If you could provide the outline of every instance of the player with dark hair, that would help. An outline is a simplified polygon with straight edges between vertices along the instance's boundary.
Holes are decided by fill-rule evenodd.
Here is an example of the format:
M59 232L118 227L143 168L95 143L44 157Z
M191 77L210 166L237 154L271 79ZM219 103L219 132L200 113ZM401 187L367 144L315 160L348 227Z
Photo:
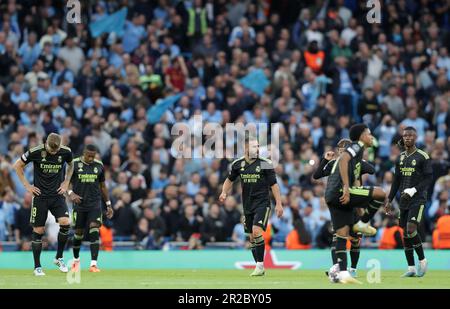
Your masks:
M18 159L14 164L14 168L20 180L28 192L33 194L30 222L33 227L32 238L32 248L35 268L34 273L35 276L44 276L40 261L40 257L42 249L42 238L45 231L45 224L47 219L48 211L50 211L60 225L58 236L57 252L54 262L62 272L68 272L68 269L63 260L63 252L68 238L70 227L69 214L64 195L68 188L73 171L73 159L71 149L65 146L61 145L61 136L52 132L47 138L45 143L37 146L29 150ZM34 183L32 186L26 179L24 173L24 167L32 161L34 168ZM67 166L65 178L63 168L66 163Z
M244 215L244 223L245 233L249 234L252 252L256 265L255 269L250 276L261 276L265 275L264 264L265 242L262 234L266 229L271 211L270 188L274 196L276 202L275 211L277 216L281 217L283 214L280 189L276 180L276 175L271 161L265 158L259 157L259 146L258 141L254 138L246 138L245 143L245 155L232 163L230 172L224 183L219 199L222 203L226 200L228 193L231 191L233 182L239 177L241 180Z
M74 203L73 212L73 225L75 230L73 246L74 261L71 268L75 271L78 271L80 266L80 260L79 256L80 248L84 236L85 228L89 228L89 236L91 256L91 260L89 272L101 272L97 266L97 261L99 250L99 232L102 222L102 198L107 207L106 215L109 220L113 215L113 210L108 195L108 190L105 183L105 176L103 163L95 158L98 152L96 145L89 144L85 146L82 156L74 159L75 169L71 181L73 189L68 191L69 199Z
M348 147L345 150L335 162L333 166L329 177L325 194L325 199L329 207L332 220L333 227L336 233L336 256L339 267L339 281L343 283L353 283L358 282L350 274L347 270L347 258L346 245L351 226L354 232L360 232L366 235L374 235L377 231L368 224L379 208L383 205L386 195L384 191L378 187L369 187L355 186L355 181L360 179L362 167L362 158L364 153L364 149L372 146L373 141L373 137L368 127L364 124L356 124L351 127L349 133L352 144ZM353 208L366 208L367 210L358 222L354 224Z
M423 213L427 199L427 192L432 180L432 170L431 161L429 155L416 147L417 133L415 127L406 127L403 132L401 144L406 148L400 155L396 162L394 180L388 198L386 209L389 214L392 209L391 203L399 190L401 193L399 206L400 208L400 217L399 224L405 232L403 241L406 259L408 264L408 270L401 277L420 277L424 276L427 270L427 261L425 257L421 238L417 231L422 221ZM415 268L414 255L414 250L418 256L419 262L417 272Z
M350 230L349 235L349 239L351 243L350 253L351 261L351 266L348 270L353 277L357 277L356 271L358 262L359 261L360 251L361 233L356 233ZM325 154L313 176L316 180L330 175L333 166L336 160L334 151L330 151ZM360 179L355 180L355 186L360 186L362 182L362 174L375 174L375 169L371 164L364 160L361 161L361 175ZM346 148L350 146L352 142L348 139L341 139L337 145L337 156L340 156L344 152ZM333 265L337 263L336 253L335 255L337 238L334 232L331 247L331 253ZM355 208L353 213L355 222L361 217L363 212L361 208ZM328 277L328 272L326 272L326 273Z

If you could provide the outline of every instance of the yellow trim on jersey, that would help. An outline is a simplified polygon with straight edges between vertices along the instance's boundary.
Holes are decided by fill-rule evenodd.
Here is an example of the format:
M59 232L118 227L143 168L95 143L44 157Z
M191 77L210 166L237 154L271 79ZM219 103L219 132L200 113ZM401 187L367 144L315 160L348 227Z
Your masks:
M60 148L70 151L72 150L68 147L63 145L62 144Z
M76 162L81 161L81 157L78 157L74 159L73 162Z
M423 156L424 156L425 159L429 159L429 155L424 151L420 149L417 149L418 152Z
M30 149L29 151L30 153L40 150L44 148L44 144L42 144L35 147Z
M231 163L231 167L232 166L237 162L240 160L244 159L246 157L244 156L241 157L235 160Z
M103 162L99 160L95 159L94 158L94 162L101 164L103 167Z
M272 164L272 161L271 160L267 158L259 157L260 159L270 164Z
M368 189L362 188L352 187L348 189L351 194L363 196L369 196L370 190Z

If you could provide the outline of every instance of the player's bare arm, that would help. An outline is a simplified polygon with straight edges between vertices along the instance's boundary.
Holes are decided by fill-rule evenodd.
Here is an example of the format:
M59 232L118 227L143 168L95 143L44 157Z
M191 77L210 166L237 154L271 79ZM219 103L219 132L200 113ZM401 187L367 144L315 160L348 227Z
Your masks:
M108 195L108 190L105 182L100 182L100 186L102 197L105 202L107 207L106 214L107 218L110 219L112 218L114 213L111 202Z
M219 197L219 201L222 203L226 201L224 200L228 197L227 196L231 190L232 186L233 183L227 177L226 180L225 180L222 188L222 192Z
M340 176L342 180L343 186L343 193L339 201L343 204L345 204L349 203L350 199L349 183L348 168L348 164L351 158L349 154L345 152L341 154L341 156L338 163L339 165Z
M70 181L70 180L72 177L74 169L74 164L72 160L71 162L67 163L66 173L65 180L63 181L58 189L58 194L62 194L66 193L69 187Z
M14 163L13 167L19 178L19 179L24 186L26 190L35 196L39 196L41 193L40 189L33 185L28 182L26 178L24 173L24 169L26 164L20 159L19 159Z
M283 208L281 200L281 196L280 189L278 184L275 184L271 186L271 189L274 196L276 202L275 209L276 214L278 218L282 217L283 213Z

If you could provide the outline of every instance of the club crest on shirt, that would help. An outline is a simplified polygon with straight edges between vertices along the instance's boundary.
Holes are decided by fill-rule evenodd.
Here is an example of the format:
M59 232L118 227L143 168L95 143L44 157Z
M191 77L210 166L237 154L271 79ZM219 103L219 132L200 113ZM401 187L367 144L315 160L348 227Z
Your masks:
M41 153L42 161L46 161L47 152L46 151L42 151Z
M414 166L416 165L416 160L414 160L416 159L412 160L411 164Z
M58 162L61 163L62 161L62 157L60 156L58 156Z
M93 170L96 175L98 172L98 168L96 167L95 166Z
M82 172L83 170L83 163L81 162L79 163L78 164L78 172Z
M259 166L257 166L255 170L258 174L261 170L261 167Z
M242 161L241 164L241 171L243 171L245 166L245 161Z

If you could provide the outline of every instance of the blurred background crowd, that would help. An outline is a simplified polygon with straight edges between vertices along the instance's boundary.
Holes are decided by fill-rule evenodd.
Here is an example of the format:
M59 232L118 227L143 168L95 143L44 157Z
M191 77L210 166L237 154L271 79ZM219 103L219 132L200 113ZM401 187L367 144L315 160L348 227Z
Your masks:
M350 0L190 0L127 0L81 1L81 24L67 23L65 1L45 0L3 0L0 6L0 241L16 242L15 248L27 250L31 231L28 224L31 199L12 170L12 163L28 149L40 143L50 132L58 132L76 155L80 155L85 144L92 143L98 146L115 212L113 219L104 221L102 237L104 243L130 241L140 249L158 249L167 247L169 242L178 242L191 249L226 242L245 247L239 183L223 205L217 199L232 159L178 159L173 156L171 128L176 122L193 125L193 115L202 115L204 123L280 123L280 163L276 168L285 211L281 220L273 216L266 236L275 245L291 248L293 230L299 248L326 248L331 241L329 212L323 198L326 180L313 180L312 175L326 151L333 150L339 139L348 137L348 129L355 122L367 123L376 138L375 146L366 153L366 160L375 165L376 175L364 176L364 184L378 185L389 191L394 163L400 151L396 144L404 127L413 126L418 130L418 145L430 154L434 171L422 232L429 245L438 248L450 247L449 193L450 105L450 0L381 0L381 23L368 23L366 1ZM379 229L376 237L364 239L363 246L382 247L384 232L396 225L396 218L387 218L381 210L372 224ZM253 72L262 72L269 86L259 91L246 87L241 79ZM155 120L153 114L158 101L175 96L177 100ZM57 228L51 217L47 233L49 248L56 239ZM224 136L226 152L232 152L234 145ZM125 7L125 20L116 13ZM26 176L32 181L32 169L29 165ZM202 153L201 144L194 152Z

